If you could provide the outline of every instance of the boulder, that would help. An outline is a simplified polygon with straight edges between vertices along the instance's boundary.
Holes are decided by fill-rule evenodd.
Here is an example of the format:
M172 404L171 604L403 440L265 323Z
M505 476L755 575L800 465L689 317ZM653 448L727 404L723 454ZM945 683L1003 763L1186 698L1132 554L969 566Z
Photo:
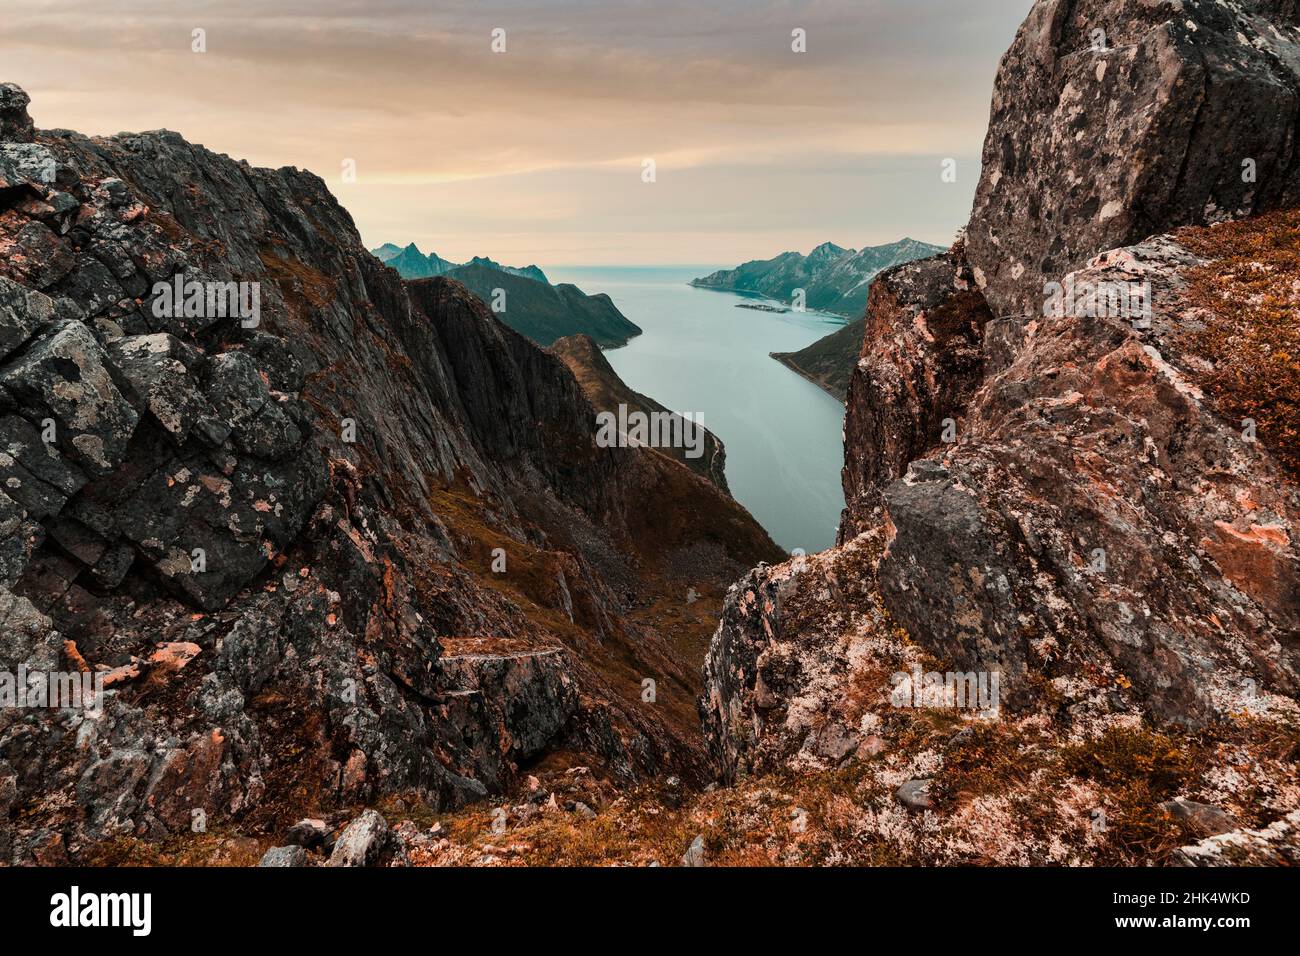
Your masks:
M258 867L301 867L309 865L307 853L301 846L291 845L289 846L277 847L267 850L258 863Z
M37 420L52 419L56 426L57 444L84 469L95 475L107 475L122 462L139 417L118 388L109 371L109 361L98 342L85 325L77 321L63 321L0 370L0 388L9 393Z
M1058 281L1102 251L1132 244L1176 227L1244 216L1300 203L1300 129L1300 13L1292 0L1256 0L1240 4L1202 0L1037 0L998 68L979 182L967 234L970 262L996 316L1041 317L1045 282Z
M22 89L11 83L2 83L0 87L0 141L21 142L30 142L34 134L34 124L27 111L31 99Z
M326 865L333 867L364 867L378 864L389 843L390 831L387 823L377 811L367 810L347 825L338 839Z
M926 810L932 808L932 801L930 793L931 779L914 779L906 782L900 786L894 795L899 803L911 810Z

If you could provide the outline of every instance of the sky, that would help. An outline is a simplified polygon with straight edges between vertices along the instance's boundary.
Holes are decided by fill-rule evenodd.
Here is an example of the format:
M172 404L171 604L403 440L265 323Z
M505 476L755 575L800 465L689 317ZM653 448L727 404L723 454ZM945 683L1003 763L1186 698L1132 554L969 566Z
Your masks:
M853 248L911 238L947 245L970 213L996 66L1032 0L205 0L0 0L0 79L26 88L36 125L100 135L163 128L255 165L304 167L319 174L352 214L366 245L413 242L456 262L481 254L516 265L733 264L830 241ZM955 160L955 183L940 175L948 159ZM795 52L795 30L804 31L806 52Z

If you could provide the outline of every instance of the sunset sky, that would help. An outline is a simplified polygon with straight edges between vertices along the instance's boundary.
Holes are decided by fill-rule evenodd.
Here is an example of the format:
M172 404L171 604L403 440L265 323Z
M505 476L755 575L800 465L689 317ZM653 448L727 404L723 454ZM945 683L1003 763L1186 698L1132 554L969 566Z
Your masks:
M0 0L0 79L26 88L37 126L103 134L165 127L255 165L305 167L321 175L353 215L367 245L414 242L453 261L484 254L511 264L729 264L831 241L855 248L908 236L945 245L970 211L996 65L1032 0L712 0L708 2L593 0ZM959 164L956 184L941 182L941 163L950 156ZM791 52L793 29L807 31L807 53ZM195 28L206 30L207 53L191 52ZM505 29L506 53L492 52L492 29ZM642 163L655 159L657 182L642 183ZM356 160L357 182L343 182L343 160Z

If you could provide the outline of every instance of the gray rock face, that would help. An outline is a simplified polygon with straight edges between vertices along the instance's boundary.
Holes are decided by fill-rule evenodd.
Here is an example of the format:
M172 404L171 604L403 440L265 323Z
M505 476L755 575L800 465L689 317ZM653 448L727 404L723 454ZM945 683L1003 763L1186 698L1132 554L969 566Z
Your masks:
M1213 0L1038 0L1000 64L983 153L983 167L968 231L969 257L996 316L1042 316L1045 281L1057 281L1096 254L1184 225L1203 224L1300 202L1300 130L1300 14L1290 0L1225 3Z
M951 253L907 264L883 273L873 284L860 356L850 381L845 428L845 458L842 475L847 505L839 534L842 541L879 524L880 491L888 481L903 476L910 462L956 433L955 422L984 376L983 329L992 316L960 254Z
M715 771L726 781L783 769L825 770L878 748L880 741L863 730L863 694L846 692L845 685L857 662L897 645L877 595L874 568L880 535L863 535L839 547L774 567L760 566L730 590L705 662L705 695L701 701L701 720Z
M487 753L507 754L515 762L527 761L541 752L579 710L578 691L562 649L527 651L504 649L495 652L476 647L462 649L453 647L440 660L447 680L457 688L450 710L451 719L461 727L460 737ZM482 782L496 789L506 781L487 777Z
M58 444L79 465L95 475L109 474L122 462L139 417L117 387L109 371L107 358L93 334L80 321L69 321L54 328L0 370L0 389L28 415L39 421L50 420L55 424Z
M0 361L4 360L50 321L54 313L54 304L49 298L39 293L29 291L8 279L0 278Z

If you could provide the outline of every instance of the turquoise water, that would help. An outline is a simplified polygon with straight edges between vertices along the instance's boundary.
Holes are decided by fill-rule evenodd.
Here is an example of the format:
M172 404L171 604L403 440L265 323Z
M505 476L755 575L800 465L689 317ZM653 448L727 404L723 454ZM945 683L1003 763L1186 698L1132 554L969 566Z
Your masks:
M687 281L714 271L718 266L546 268L551 282L572 282L588 293L607 292L621 311L645 331L624 348L606 351L607 358L626 384L677 412L702 414L704 425L721 438L726 448L728 482L733 494L784 548L816 552L832 545L844 501L841 486L843 406L831 396L769 357L769 351L796 351L844 324L843 318L809 313L774 314L734 307L746 299L734 294L691 288Z

